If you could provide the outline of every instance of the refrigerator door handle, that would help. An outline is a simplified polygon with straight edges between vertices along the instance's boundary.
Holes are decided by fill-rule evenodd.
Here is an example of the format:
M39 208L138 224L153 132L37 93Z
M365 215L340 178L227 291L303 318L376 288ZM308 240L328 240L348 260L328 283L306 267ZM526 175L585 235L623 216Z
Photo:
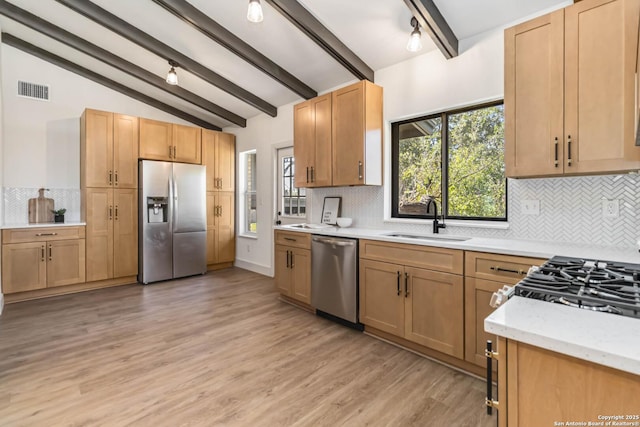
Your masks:
M178 221L178 212L179 208L178 203L178 188L176 179L175 174L172 174L170 183L172 192L173 204L173 212L172 223L173 221L172 228L175 233L177 227Z

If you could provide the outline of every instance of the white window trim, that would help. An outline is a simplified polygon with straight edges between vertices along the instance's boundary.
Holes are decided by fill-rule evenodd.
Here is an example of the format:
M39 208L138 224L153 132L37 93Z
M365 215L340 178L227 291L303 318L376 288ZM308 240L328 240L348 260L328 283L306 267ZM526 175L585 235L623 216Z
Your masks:
M239 216L241 220L241 225L239 228L239 233L238 237L241 237L257 239L258 237L257 231L255 232L246 229L247 219L246 205L247 183L246 175L247 169L246 156L252 154L256 154L256 149L240 152L240 159L239 188L240 189L239 196L240 201L239 206ZM258 193L258 181L256 181L256 198Z

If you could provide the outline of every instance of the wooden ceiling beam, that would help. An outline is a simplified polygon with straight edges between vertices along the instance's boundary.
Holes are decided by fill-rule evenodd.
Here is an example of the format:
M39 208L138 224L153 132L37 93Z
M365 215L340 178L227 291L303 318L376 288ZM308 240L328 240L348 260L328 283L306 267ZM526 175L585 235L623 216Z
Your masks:
M282 68L238 37L185 0L152 0L157 4L161 6L208 37L258 69L303 98L309 99L317 96L317 92L300 80Z
M273 117L277 117L277 108L266 101L246 90L192 59L139 29L88 0L55 0L59 3L64 5L110 30L160 57L177 62L180 68L186 70L213 85L261 111Z
M420 25L430 36L438 48L448 60L459 55L458 40L450 27L438 9L433 0L403 0L413 15L418 21Z
M158 76L134 64L119 57L114 54L91 43L26 11L3 0L0 0L0 14L79 51L126 73L144 82L182 99L200 108L225 120L242 127L246 127L246 119L207 100L181 87L167 84L164 78Z
M214 130L221 130L221 128L215 125L153 98L103 76L90 70L29 43L8 33L3 32L1 36L3 43L46 61L52 64L100 84L104 86L170 114L190 122L198 126Z
M373 82L374 78L374 71L341 41L305 8L295 0L266 0L266 2L274 8L343 66L359 79L365 79Z

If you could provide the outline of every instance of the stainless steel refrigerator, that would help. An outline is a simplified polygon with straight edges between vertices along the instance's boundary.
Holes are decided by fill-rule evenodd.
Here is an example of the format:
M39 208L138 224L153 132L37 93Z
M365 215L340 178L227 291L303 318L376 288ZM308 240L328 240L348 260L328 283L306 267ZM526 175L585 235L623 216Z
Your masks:
M139 162L139 208L139 282L145 284L157 281L206 273L206 179L205 166L189 164L144 160Z

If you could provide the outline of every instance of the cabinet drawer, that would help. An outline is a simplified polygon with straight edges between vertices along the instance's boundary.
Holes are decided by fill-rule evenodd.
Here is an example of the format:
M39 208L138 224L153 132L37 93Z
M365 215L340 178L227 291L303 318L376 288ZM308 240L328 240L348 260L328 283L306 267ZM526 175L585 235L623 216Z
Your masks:
M463 274L463 251L459 250L418 245L393 243L377 241L364 240L360 240L360 257L363 258L393 263L439 271L457 274Z
M12 243L35 242L58 240L75 239L85 238L85 226L70 226L68 227L45 227L33 228L11 229L6 229L2 231L2 240L3 244Z
M292 247L296 247L306 249L310 249L311 245L311 235L306 233L291 232L276 230L275 235L275 243Z
M465 275L467 276L496 281L508 284L515 284L525 277L530 267L535 265L538 266L545 262L546 259L533 258L514 256L467 251L465 254Z

